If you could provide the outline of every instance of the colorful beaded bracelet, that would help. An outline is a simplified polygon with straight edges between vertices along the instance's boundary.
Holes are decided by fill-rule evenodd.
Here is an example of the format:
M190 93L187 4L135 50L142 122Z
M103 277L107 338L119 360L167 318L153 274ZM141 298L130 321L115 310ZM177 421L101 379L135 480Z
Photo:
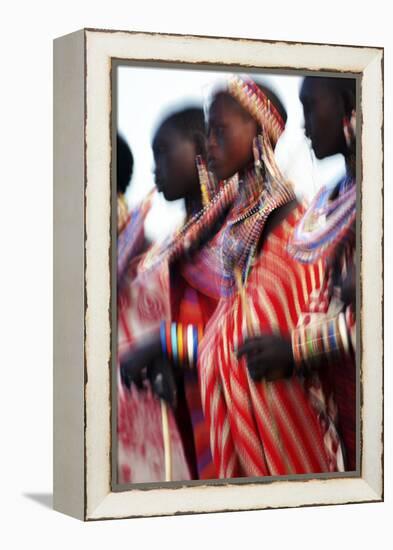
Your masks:
M163 355L173 362L176 366L192 368L196 366L198 354L198 347L203 335L203 331L202 327L189 324L187 325L182 323L168 322L163 321L160 326L160 337Z
M340 312L336 317L329 319L324 319L320 322L315 322L308 325L303 325L295 329L292 333L292 348L295 366L295 371L299 374L317 367L323 359L333 359L349 353L349 340L345 317L344 313Z

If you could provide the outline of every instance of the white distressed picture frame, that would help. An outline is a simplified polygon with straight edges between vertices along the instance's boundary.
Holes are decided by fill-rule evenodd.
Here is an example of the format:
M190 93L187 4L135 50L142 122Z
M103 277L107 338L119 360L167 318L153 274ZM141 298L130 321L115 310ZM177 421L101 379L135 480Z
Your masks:
M54 509L84 520L287 507L379 501L383 499L383 101L383 50L379 48L276 42L269 41L124 32L85 29L54 41L54 212L55 218L54 243ZM258 69L339 72L355 74L360 76L361 145L361 176L359 182L360 306L360 432L361 462L358 476L266 481L180 484L176 487L142 488L120 491L112 490L112 431L111 272L112 244L111 233L111 151L112 63L118 60L222 65Z

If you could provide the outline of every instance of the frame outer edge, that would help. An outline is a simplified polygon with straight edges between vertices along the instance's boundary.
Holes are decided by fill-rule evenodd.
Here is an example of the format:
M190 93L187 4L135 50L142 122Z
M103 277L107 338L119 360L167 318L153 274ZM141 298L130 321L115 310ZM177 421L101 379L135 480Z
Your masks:
M362 109L363 122L362 147L363 157L365 154L368 162L362 164L362 213L361 228L362 238L361 279L367 281L365 291L362 283L362 297L361 320L363 346L362 353L362 374L363 392L362 415L362 436L367 442L367 452L362 462L362 477L375 493L378 500L383 500L383 322L383 152L383 51L379 50L372 61L364 69L362 84L362 96L369 109Z
M180 489L176 491L172 489L163 489L146 493L133 490L120 493L112 493L109 488L110 480L106 466L109 453L108 435L104 433L109 425L105 412L100 411L98 420L91 415L93 409L97 414L97 407L93 408L93 396L96 404L106 405L107 397L107 360L101 355L98 361L93 349L89 350L87 345L90 378L87 387L86 407L87 421L87 459L88 473L86 483L87 495L86 519L107 519L133 516L137 517L155 515L170 515L178 513L195 513L221 511L225 510L220 497L215 504L201 508L198 502L201 489L205 500L207 487ZM366 396L364 411L366 420L367 448L374 446L363 465L362 477L352 480L343 480L341 488L348 487L348 493L337 498L325 493L322 503L316 496L300 505L341 504L359 502L373 502L381 500L383 491L383 472L381 458L383 443L381 438L382 424L382 405L373 408L369 417L373 399L381 399L382 381L382 349L380 303L375 307L376 319L366 333L367 346L375 336L377 352L372 368L377 367L377 377L372 379L373 370L367 367L364 380L366 388L370 382L373 389ZM101 81L96 79L99 73L102 82L103 75L107 80L109 73L107 69L108 61L111 57L127 58L131 48L123 33L111 34L89 29L85 31L88 42L87 54L93 53L95 64L95 85ZM363 152L367 151L367 168L364 179L369 187L372 179L376 178L376 184L379 197L375 197L370 206L374 209L369 217L378 216L378 224L382 214L382 177L382 153L374 153L369 157L371 147L381 144L381 137L382 111L379 104L372 111L376 117L376 129L364 142ZM107 155L105 140L107 131L106 124L98 117L94 122L100 131L95 133L95 139L99 142L92 144L93 153L89 161L89 176L94 181L96 193L101 188L107 193L105 180L107 169L106 161ZM380 99L381 90L379 80L381 76L380 63L383 53L380 48L365 47L363 53L356 49L357 61L352 65L347 65L340 59L341 72L353 67L355 72L366 74L373 74L378 81L377 85L371 86ZM372 251L371 257L375 262L370 269L372 278L377 284L373 297L382 298L381 256L379 251ZM154 45L160 45L161 41L160 36L137 33L129 41L134 43L133 54L137 60L141 57L146 45L145 40L154 36ZM91 221L90 229L93 237L97 227L92 219L99 215L96 206L100 206L101 212L109 210L105 201L95 202L93 208L93 196L87 196L87 212L91 220L87 219L87 227ZM102 113L108 109L108 95L106 89L94 97L94 107L89 114L89 126L97 113L96 108ZM165 36L169 43L168 53L159 54L158 58L170 60L173 55L174 42L182 43L180 38ZM320 66L319 59L311 59L309 48L300 48L301 44L293 44L305 53L311 63L310 70L318 70ZM186 495L191 497L190 509L171 502L177 491L180 503ZM240 505L238 509L256 509L282 506L280 502L262 504L261 500L257 507L244 508ZM195 60L188 49L185 62L200 62L199 49ZM237 488L229 486L225 488L226 494L237 493ZM94 309L96 305L92 303L90 323L95 324ZM329 57L330 63L340 49L338 45ZM108 320L105 312L100 330L104 330ZM101 293L100 300L106 308L107 301L105 289L105 296ZM102 256L101 260L107 260L108 250L99 251ZM284 507L297 505L292 501L287 499ZM365 312L370 312L370 298L365 305ZM330 484L315 483L316 487L329 487ZM212 488L211 494L217 493L221 492L221 488ZM376 237L382 236L382 230L378 228ZM105 248L107 237L99 244ZM200 47L204 42L201 37L198 41ZM88 71L93 68L88 59ZM351 46L342 46L346 50L350 50ZM362 201L369 206L365 196ZM186 42L191 41L193 37L187 37ZM373 282L367 282L368 289ZM134 493L131 507L131 493ZM107 274L104 280L100 280L106 284ZM92 269L91 274L98 275ZM379 63L379 70L374 67ZM370 220L363 227L369 226ZM333 480L332 487L337 484ZM157 503L153 500L157 495ZM250 492L255 490L250 486ZM108 84L105 79L104 87ZM370 122L366 123L370 129ZM98 381L105 382L99 385ZM206 37L208 43L210 37ZM330 70L327 64L325 68Z
M84 123L85 114L84 83L84 30L54 40L53 52L54 60L53 72L54 162L53 170L54 184L53 214L54 218L53 250L54 258L53 316L54 320L53 393L53 465L54 509L80 519L85 519L84 424L84 267L84 189L85 140Z

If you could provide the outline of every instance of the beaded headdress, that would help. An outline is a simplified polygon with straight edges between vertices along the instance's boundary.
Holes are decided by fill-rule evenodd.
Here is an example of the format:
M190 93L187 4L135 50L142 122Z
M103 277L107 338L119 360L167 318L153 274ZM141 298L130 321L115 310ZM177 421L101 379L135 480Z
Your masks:
M249 78L242 78L235 75L228 81L228 91L231 96L238 101L241 106L254 118L267 134L274 147L285 128L285 122L277 109L263 91L258 87L256 83Z

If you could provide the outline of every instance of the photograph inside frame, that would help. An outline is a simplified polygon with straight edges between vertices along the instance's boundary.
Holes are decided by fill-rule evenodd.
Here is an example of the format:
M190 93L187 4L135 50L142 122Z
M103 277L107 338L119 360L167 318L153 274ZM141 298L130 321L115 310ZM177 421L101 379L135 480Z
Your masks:
M229 72L186 68L136 66L123 64L115 67L114 126L112 143L116 201L116 357L114 377L115 420L113 424L115 480L119 487L147 483L347 473L356 471L358 465L356 334L356 79L339 76Z

